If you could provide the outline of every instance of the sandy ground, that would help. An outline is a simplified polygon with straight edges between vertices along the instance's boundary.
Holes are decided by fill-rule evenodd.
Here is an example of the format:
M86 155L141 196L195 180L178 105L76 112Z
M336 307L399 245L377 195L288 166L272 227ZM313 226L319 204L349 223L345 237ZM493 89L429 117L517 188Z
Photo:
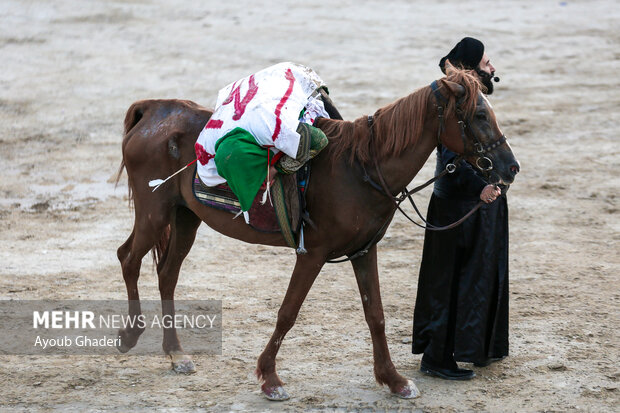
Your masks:
M440 77L437 62L464 34L482 38L502 80L492 98L498 119L523 167L510 192L511 356L502 363L476 370L476 379L457 384L423 376L407 341L410 336L423 233L397 216L378 249L388 340L396 368L416 382L423 395L415 400L398 400L374 382L370 339L350 265L326 266L306 300L297 323L284 342L278 357L280 374L293 398L278 405L262 399L253 373L256 359L269 339L294 261L294 251L244 244L221 236L204 226L182 270L176 298L222 300L224 310L223 355L196 357L197 375L175 376L164 356L47 357L2 356L0 410L217 410L308 410L539 411L615 411L619 410L620 266L619 178L620 156L617 131L619 121L620 9L615 1L458 1L418 2L340 1L330 6L297 2L184 2L179 0L73 1L2 0L0 7L0 299L126 299L125 289L115 252L131 231L132 213L127 204L125 181L115 190L113 179L121 158L122 117L131 102L146 98L186 98L211 107L219 87L278 61L291 60L313 67L330 86L332 96L347 120L366 114ZM156 278L146 258L140 285L142 299L158 299ZM428 163L415 182L431 177L433 162ZM417 197L425 205L431 192Z

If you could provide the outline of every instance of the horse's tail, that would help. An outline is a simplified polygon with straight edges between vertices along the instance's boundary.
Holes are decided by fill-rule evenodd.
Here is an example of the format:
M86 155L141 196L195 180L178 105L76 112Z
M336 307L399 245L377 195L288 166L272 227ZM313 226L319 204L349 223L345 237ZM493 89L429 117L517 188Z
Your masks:
M122 144L122 149L123 157L120 164L115 181L115 186L117 186L122 175L123 171L126 167L125 158L125 149L130 137L129 133L142 118L144 113L144 101L139 101L133 103L126 112L124 123L124 132ZM133 193L131 183L128 181L128 195L129 203L131 204L133 197Z

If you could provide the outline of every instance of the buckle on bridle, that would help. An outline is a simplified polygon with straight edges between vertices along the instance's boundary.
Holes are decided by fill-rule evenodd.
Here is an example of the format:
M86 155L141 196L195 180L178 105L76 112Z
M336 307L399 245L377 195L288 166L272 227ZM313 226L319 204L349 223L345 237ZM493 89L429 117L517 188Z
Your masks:
M456 168L456 165L452 163L450 163L446 165L446 171L451 174L455 172Z
M493 165L492 161L488 157L482 156L483 157L478 157L476 160L476 165L481 171L486 172L490 171L493 169ZM481 165L481 159L485 164L486 162L487 166Z

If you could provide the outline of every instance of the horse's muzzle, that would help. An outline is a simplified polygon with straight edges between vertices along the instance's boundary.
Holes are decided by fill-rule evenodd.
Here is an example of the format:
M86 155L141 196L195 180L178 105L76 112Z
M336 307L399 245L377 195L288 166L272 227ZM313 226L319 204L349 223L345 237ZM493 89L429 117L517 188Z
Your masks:
M511 174L512 174L513 179L519 173L520 169L520 163L515 158L515 163L512 165L511 165L509 169Z

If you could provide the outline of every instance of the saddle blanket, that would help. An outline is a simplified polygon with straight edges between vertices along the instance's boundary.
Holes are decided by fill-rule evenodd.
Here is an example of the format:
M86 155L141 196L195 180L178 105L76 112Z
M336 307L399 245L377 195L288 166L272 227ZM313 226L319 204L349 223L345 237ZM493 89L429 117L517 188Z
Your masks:
M261 199L266 188L262 187L255 198L249 211L249 225L258 231L271 233L283 231L289 232L284 236L293 237L292 232L295 232L299 224L299 214L300 206L296 183L295 174L277 177L276 185L270 188L273 201L273 207L269 201L262 205ZM237 214L241 213L241 207L238 199L227 184L221 184L214 187L206 187L196 171L193 180L193 189L194 195L198 201L207 206Z

